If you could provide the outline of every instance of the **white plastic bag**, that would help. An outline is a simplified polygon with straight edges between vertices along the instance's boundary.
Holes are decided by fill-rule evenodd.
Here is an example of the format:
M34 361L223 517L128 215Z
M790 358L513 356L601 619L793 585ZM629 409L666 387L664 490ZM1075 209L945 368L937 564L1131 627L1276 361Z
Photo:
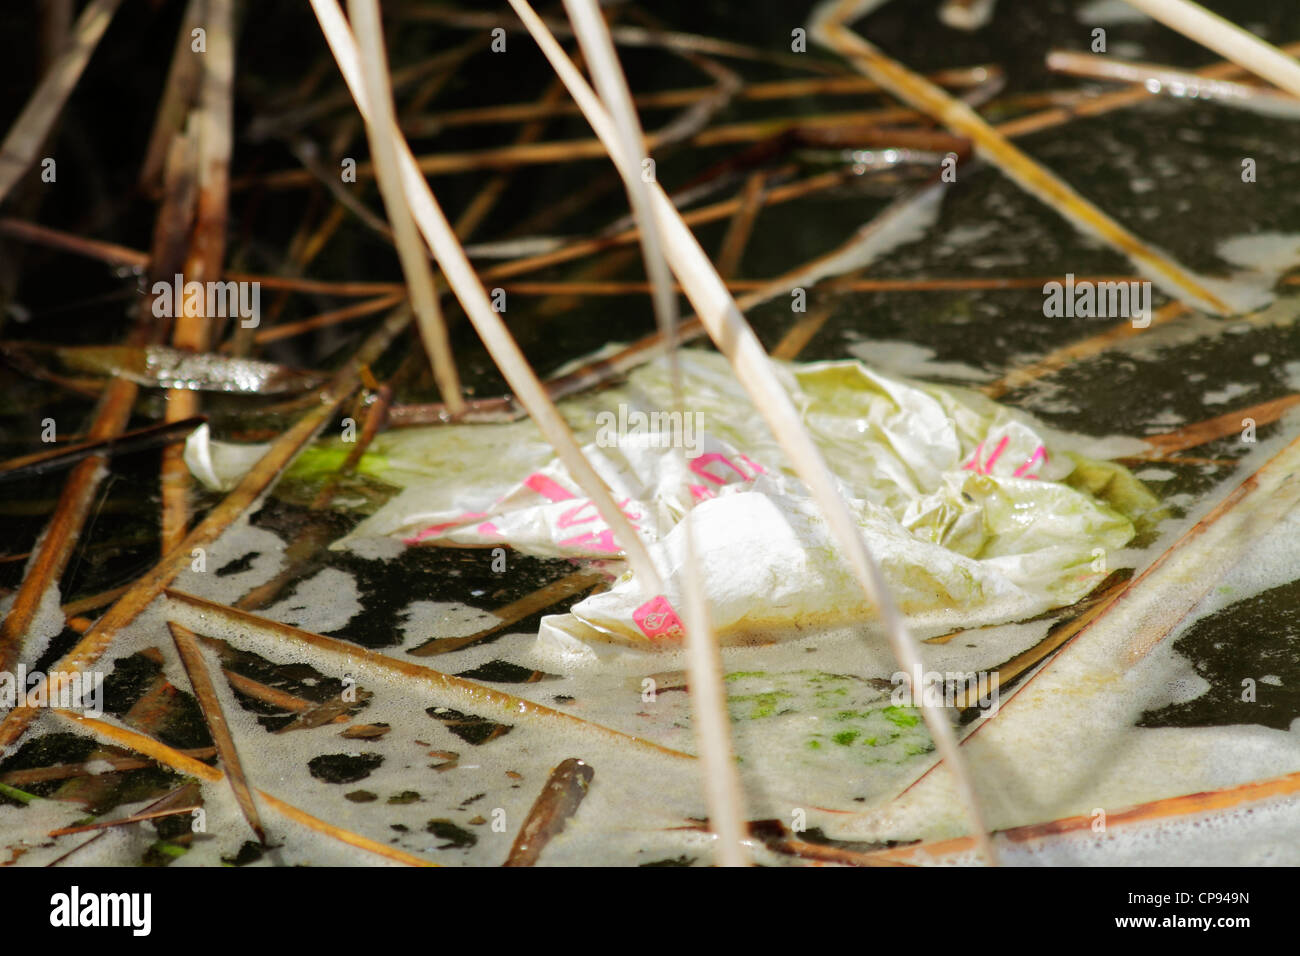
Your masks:
M969 627L1023 618L1079 600L1112 569L1104 559L1134 536L1132 521L1088 489L1124 490L1129 512L1152 508L1156 501L1121 467L1081 457L1116 447L1057 432L970 391L893 380L853 361L780 366L783 378L813 437L838 479L904 613L916 622L949 618L957 608ZM720 356L709 352L683 351L686 419L655 414L674 405L664 363L643 366L623 386L567 402L561 408L624 512L643 537L665 581L665 595L647 595L630 572L565 615L545 618L542 635L650 646L674 645L682 637L674 609L679 603L686 494L696 499L697 539L715 626L724 643L766 641L785 633L864 618L872 611L831 541L817 507ZM405 488L339 545L374 535L400 536L407 544L509 545L532 555L607 559L622 554L608 527L529 423L405 430L380 437L367 470Z

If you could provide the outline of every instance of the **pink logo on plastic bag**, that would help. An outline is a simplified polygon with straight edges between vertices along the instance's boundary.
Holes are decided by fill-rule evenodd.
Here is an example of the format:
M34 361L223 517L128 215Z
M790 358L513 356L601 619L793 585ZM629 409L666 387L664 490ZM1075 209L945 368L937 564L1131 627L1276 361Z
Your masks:
M993 467L1007 447L1009 440L1007 436L1003 436L994 450L982 464L980 459L983 454L984 442L979 444L971 460L963 466L963 470L974 470L977 474L993 475ZM1044 446L1039 445L1031 457L1013 471L1013 476L1037 480L1040 476L1036 474L1028 474L1029 470L1039 461L1047 462L1047 453Z
M991 475L994 465L1005 450L1009 441L1008 436L1003 436L992 454L981 465L980 458L983 453L984 443L980 442L971 461L964 465L963 469L975 470L977 474Z
M623 553L621 549L614 539L613 533L609 528L601 532L588 532L577 536L562 540L557 543L560 547L587 553L593 552L613 555Z
M560 501L573 499L574 495L550 478L538 472L536 472L525 479L524 484L536 492L552 501Z
M718 463L731 469L738 475L741 481L751 481L759 474L765 473L763 469L743 454L738 456L753 469L755 474L751 475L738 465L725 456L719 453L708 453L696 457L690 461L689 466L694 473L717 485L728 484L732 479L727 474L719 475L708 470L707 466L714 463Z
M1047 454L1044 446L1040 445L1036 450L1031 458L1016 469L1014 473L1014 477L1023 477L1029 479L1039 479L1039 475L1035 474L1028 474L1029 471L1037 461L1042 460L1046 465L1047 459Z
M684 627L671 605L663 596L657 596L634 610L633 619L645 636L653 641L659 641L679 643L684 639Z

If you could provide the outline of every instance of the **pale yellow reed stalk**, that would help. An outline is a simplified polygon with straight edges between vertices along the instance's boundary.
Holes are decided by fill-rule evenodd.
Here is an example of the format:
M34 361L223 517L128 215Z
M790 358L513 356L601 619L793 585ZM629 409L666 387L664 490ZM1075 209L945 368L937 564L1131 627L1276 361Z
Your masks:
M750 862L745 842L746 820L741 785L733 757L721 658L709 616L704 577L706 570L698 563L692 515L685 515L686 556L683 592L690 697L702 765L711 829L718 838L718 861L725 866L744 866ZM653 179L653 159L643 158L645 138L607 24L595 0L563 0L593 78L614 121L623 155L611 154L625 185L639 230L659 328L665 342L678 411L682 411L682 384L676 349L677 305L671 272L662 251L662 238L653 213L653 198L647 186ZM685 449L677 450L685 464Z
M918 648L908 630L834 478L776 375L771 362L727 290L725 284L659 184L648 184L670 263L716 346L729 358L737 377L821 508L830 531L847 558L855 577L878 610L887 637L900 666L910 675L924 672ZM549 30L524 0L509 0L610 153L616 156L623 150L612 119ZM958 747L955 733L943 710L920 701L919 705L940 755L953 774L986 858L992 863L996 858L975 794L972 778Z
M347 8L363 54L360 61L362 79L371 108L365 124L380 191L392 229L394 242L410 293L410 300L424 346L428 354L438 388L449 411L457 416L463 413L465 404L446 326L440 308L432 271L417 228L406 202L402 185L399 155L394 143L395 118L381 21L376 0L349 0Z

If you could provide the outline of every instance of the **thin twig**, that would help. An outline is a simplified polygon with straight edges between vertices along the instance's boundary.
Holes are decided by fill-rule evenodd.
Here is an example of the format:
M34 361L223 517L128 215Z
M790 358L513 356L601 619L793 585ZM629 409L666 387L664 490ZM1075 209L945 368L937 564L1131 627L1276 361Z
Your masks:
M995 399L1083 359L1095 356L1142 332L1179 318L1190 310L1182 302L1173 302L1154 311L1148 326L1137 327L1130 321L1121 322L1096 335L1057 349L1032 364L1010 370L1000 380L981 386L980 390L990 397Z
M470 635L462 637L433 638L407 651L411 656L432 656L456 651L480 642L505 628L534 615L572 596L589 590L606 580L606 575L599 572L583 570L571 573L519 599L490 612L498 621Z
M533 866L548 843L563 830L586 796L594 775L592 767L578 758L568 758L553 769L520 829L503 866L510 867Z
M598 139L576 139L525 143L457 152L447 152L413 157L416 168L424 176L442 176L524 166L564 163L580 159L593 160L606 158L605 150ZM699 148L758 141L793 132L868 127L915 118L918 114L913 110L885 109L829 114L788 116L712 127L693 134L684 142ZM315 172L307 169L290 169L273 172L254 174L236 180L231 186L237 191L256 186L269 190L297 189L312 185L316 180ZM647 135L647 146L654 148L676 141L680 133L670 127ZM376 169L373 162L358 162L354 168L358 182L375 177Z
M1242 433L1248 420L1257 427L1277 422L1286 412L1300 403L1300 392L1284 396L1162 433L1143 436L1143 440L1154 448L1148 457L1152 460L1166 461L1175 453L1207 444L1212 441Z
M546 118L580 115L578 107L569 100L556 101L544 96L540 101L471 108L431 114L404 122L401 129L409 136L429 136L448 128L470 125L507 124L533 121ZM823 95L855 95L880 92L879 84L863 76L834 76L799 80L785 80L747 84L735 95L739 100L762 101ZM663 109L689 106L716 93L716 87L692 87L634 95L634 104L640 109ZM995 65L936 71L927 77L944 87L967 88L984 82L999 70Z
M777 64L804 71L835 75L844 72L841 65L804 54L776 53L766 49L696 34L633 26L616 26L611 31L616 43L622 46L655 47ZM492 13L471 12L432 6L407 4L401 8L399 15L411 20L426 20L474 30L489 30L500 27L510 30L521 30L519 23ZM559 20L547 19L545 24L560 35L571 36L573 32L569 25Z
M1001 278L975 277L888 279L838 278L825 280L824 288L838 292L862 293L875 292L910 292L1041 289L1046 283L1062 281L1062 276L1050 277ZM651 290L650 283L634 280L562 281L507 281L498 285L508 293L524 296L628 296L645 294ZM728 290L736 293L757 291L769 287L775 279L742 279L730 278L725 281ZM1131 282L1141 280L1135 275L1075 276L1076 283ZM682 285L674 283L674 291L681 292Z
M266 835L233 738L221 707L220 700L193 632L174 622L167 623L205 719L236 800L250 826L263 845L267 844Z
M1200 101L1215 101L1230 106L1242 107L1271 115L1300 118L1300 99L1254 85L1210 78L1160 65L1119 60L1114 57L1068 51L1052 51L1046 56L1048 69L1070 75L1092 77L1120 82L1141 84L1150 91Z
M104 262L110 265L131 269L142 269L149 266L150 254L114 243L91 239L12 217L0 217L0 234Z
M178 815L183 813L192 814L194 810L199 809L199 805L190 805L167 809L145 811L122 818L95 822L78 826L66 827L50 831L47 836L54 837L89 832L93 832L136 823L146 822L165 817Z
M47 473L72 466L91 454L120 455L182 440L189 432L207 420L203 416L126 431L114 436L61 445L51 450L13 458L0 463L0 481L8 481Z
M1168 797L1117 810L1107 810L1106 829L1146 824L1175 823L1181 818L1203 815L1293 796L1300 792L1300 772L1219 789ZM905 864L937 863L967 854L976 848L970 837L959 837L954 839L920 843L863 852L861 862L865 865L877 865L889 861ZM1021 826L998 831L998 838L1013 844L1041 845L1061 836L1096 832L1096 815L1088 814ZM1110 840L1108 833L1096 837L1098 842Z
M305 319L282 323L256 333L254 340L257 344L262 345L314 331L321 328L334 327L344 323L367 317L390 309L405 299L404 293L396 293L371 299L352 305L328 311Z

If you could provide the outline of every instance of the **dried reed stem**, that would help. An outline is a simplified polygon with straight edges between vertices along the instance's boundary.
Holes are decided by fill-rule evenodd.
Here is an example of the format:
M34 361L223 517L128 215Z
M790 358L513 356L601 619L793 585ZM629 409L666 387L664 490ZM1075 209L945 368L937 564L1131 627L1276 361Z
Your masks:
M429 136L448 128L469 125L507 124L581 114L573 102L557 102L546 96L538 101L470 108L426 115L403 123L402 130L410 136ZM880 92L880 86L866 77L851 76L785 80L748 84L735 95L738 100L765 101L821 95L849 95ZM717 87L684 88L634 95L633 103L640 109L662 109L689 106L717 93ZM999 69L995 65L937 71L926 75L934 82L944 87L969 88L984 82Z
M485 712L500 720L537 722L540 727L560 727L587 733L599 739L637 748L645 753L677 760L691 760L691 755L604 726L464 678L446 674L431 668L299 628L244 610L226 606L186 592L168 588L166 593L177 613L190 612L185 618L198 626L202 619L213 619L294 647L297 653L314 652L361 674L369 673L381 679L399 677L423 685L440 693L443 699L477 713Z
M361 75L370 109L365 118L367 134L378 177L379 187L393 232L399 259L410 290L410 300L441 396L453 415L461 414L465 407L461 387L428 258L421 244L418 231L404 198L398 153L395 144L397 135L381 19L376 0L348 0L350 17L361 47Z
M266 844L266 835L234 741L221 706L219 698L194 632L174 622L168 622L168 626L201 709L236 800L245 818L261 843Z
M182 271L187 280L201 283L219 280L223 269L229 201L229 168L233 147L234 13L232 0L205 0L204 12L207 46L198 83L198 107L191 117L192 132L177 136L169 153L166 180L185 179L188 166L193 163L194 208L192 233L187 219L189 194L173 211L171 202L163 201L163 211L178 214L170 222L160 213L155 249L192 237ZM189 497L192 479L180 446L171 445L163 450L161 466L161 551L166 554L184 537L190 521ZM223 317L204 314L202 304L194 312L181 307L174 317L172 344L177 348L197 352L209 351ZM200 396L195 390L170 389L165 414L167 422L192 418L200 412ZM164 256L155 253L151 260L155 274Z
M1300 99L1261 86L1207 77L1157 64L1126 61L1107 56L1071 51L1054 50L1048 54L1046 62L1049 69L1064 74L1142 85L1150 92L1156 91L1177 97L1205 101L1211 100L1230 106L1242 107L1269 114L1293 118L1300 117Z

